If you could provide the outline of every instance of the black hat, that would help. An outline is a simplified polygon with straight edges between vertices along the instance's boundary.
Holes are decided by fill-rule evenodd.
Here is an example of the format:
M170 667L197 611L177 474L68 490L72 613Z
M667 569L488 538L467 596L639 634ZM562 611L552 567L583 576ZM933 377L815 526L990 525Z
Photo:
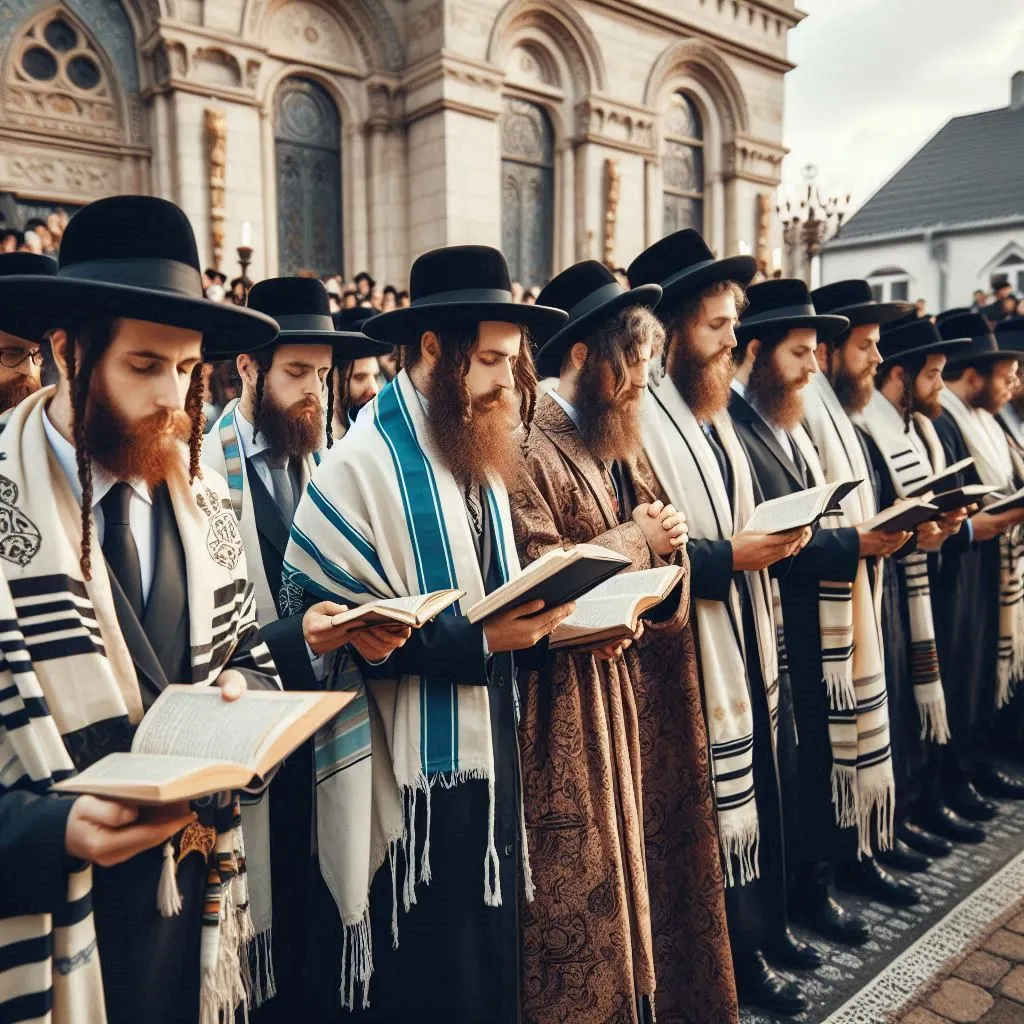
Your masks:
M661 298L662 290L658 284L647 284L628 290L618 283L613 273L596 260L586 260L569 268L551 280L538 295L537 302L543 305L567 311L569 319L539 350L536 357L537 371L542 376L558 376L565 353L578 341L585 341L590 333L605 319L630 306L638 305L653 309Z
M57 276L15 275L0 278L0 330L6 321L34 308L44 311L41 326L45 330L59 326L70 317L120 317L138 319L201 332L205 359L221 358L256 349L273 342L278 326L271 318L251 310L209 301L203 297L200 265L193 231L184 212L172 203L156 197L129 195L100 199L82 208L71 218L61 240Z
M899 362L907 358L935 354L950 354L970 343L967 337L944 337L933 323L926 317L903 317L887 326L882 332L878 347L883 359L883 365Z
M653 283L659 284L663 290L663 296L658 308L663 319L694 294L714 283L727 280L735 281L746 287L756 274L757 264L752 256L737 256L716 260L699 232L691 227L669 235L656 242L635 258L628 268L627 275L632 287Z
M851 323L846 316L816 313L806 284L800 279L774 279L751 286L747 292L747 305L741 316L740 322L735 331L738 341L743 342L757 337L759 332L768 327L790 330L808 328L816 330L820 342L829 342L848 329Z
M1007 359L1024 359L1024 350L1012 346L1024 343L1024 338L1020 338L1013 332L1005 332L999 337L993 333L986 318L979 314L967 312L947 315L939 319L938 330L943 339L964 338L969 339L969 344L962 346L947 359L947 366L967 366Z
M0 277L23 275L54 276L57 271L57 263L51 257L39 254L23 252L0 253ZM10 334L22 339L35 342L40 340L47 330L42 324L39 310L20 306L15 309L5 309L0 316L0 331Z
M847 317L851 328L869 324L883 325L899 318L915 308L910 302L895 301L884 303L875 301L868 281L855 279L836 282L818 288L810 293L815 310L820 314L833 314Z
M362 328L366 321L377 315L376 309L356 306L333 313L332 317L337 337L335 344L335 358L338 363L373 356L389 354L394 347L390 344L369 338L363 333Z
M367 321L363 330L369 337L399 345L408 345L418 341L423 331L440 329L448 322L496 321L524 326L530 331L535 345L541 344L568 319L564 311L539 305L513 303L508 269L502 252L487 246L466 245L435 249L418 257L410 272L411 305L380 314Z
M228 281L225 273L215 268L207 268L202 272L210 279L218 282L222 285Z

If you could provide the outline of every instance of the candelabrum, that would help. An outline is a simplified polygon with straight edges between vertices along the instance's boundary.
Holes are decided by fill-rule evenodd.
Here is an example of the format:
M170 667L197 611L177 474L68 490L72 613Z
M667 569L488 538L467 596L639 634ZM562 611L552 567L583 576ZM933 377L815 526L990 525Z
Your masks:
M840 231L851 197L847 194L824 192L816 182L818 169L810 164L803 168L803 188L799 200L786 199L777 206L776 210L783 229L783 237L793 270L799 269L809 286L813 259L819 255L824 244Z
M247 270L252 260L253 250L251 244L251 227L247 220L243 225L242 234L242 244L237 247L237 255L241 272L240 277L244 292L243 305L246 300L253 283L248 277Z

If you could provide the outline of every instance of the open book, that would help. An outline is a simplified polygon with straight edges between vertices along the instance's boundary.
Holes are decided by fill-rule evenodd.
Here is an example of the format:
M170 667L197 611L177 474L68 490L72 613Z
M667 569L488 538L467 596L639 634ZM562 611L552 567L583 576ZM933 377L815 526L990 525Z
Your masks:
M620 574L604 582L579 599L574 613L557 626L550 638L550 649L587 646L599 647L633 637L644 613L661 603L679 583L683 576L683 569L677 565Z
M350 691L305 692L249 691L233 703L223 700L219 688L212 686L169 685L143 718L133 740L131 752L111 753L80 773L54 785L54 791L82 793L142 804L159 804L179 802L222 791L259 787L273 768L356 696Z
M927 499L916 497L897 502L862 523L861 527L866 530L890 532L912 531L925 522L935 519L939 512L938 508Z
M402 625L417 629L424 625L464 596L464 591L452 589L432 592L427 594L401 598L374 600L337 614L331 618L332 627L357 622L361 628L367 629L382 625Z
M839 502L859 484L861 480L852 480L810 488L788 495L764 501L757 506L743 530L766 533L781 533L803 528L814 524L824 515L839 511Z
M925 497L942 513L969 506L980 501L984 497L992 493L992 488L983 484L972 484L935 494L926 494Z
M940 492L956 486L956 476L974 464L974 457L967 457L947 467L943 470L923 480L907 493L909 497L922 496L926 491Z
M984 506L983 511L987 513L995 514L1024 508L1024 488L1006 496L997 496L994 501Z
M632 564L630 559L605 547L589 544L579 544L566 549L555 549L546 553L528 566L519 577L493 591L470 608L467 614L470 622L479 622L498 612L537 600L543 600L546 607L555 607L574 600Z

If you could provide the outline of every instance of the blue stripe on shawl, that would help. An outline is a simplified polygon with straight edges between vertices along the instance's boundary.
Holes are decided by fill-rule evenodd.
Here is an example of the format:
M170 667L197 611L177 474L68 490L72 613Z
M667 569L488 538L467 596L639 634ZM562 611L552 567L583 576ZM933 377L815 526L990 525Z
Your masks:
M219 436L222 444L225 464L225 474L236 517L241 518L241 498L244 487L244 469L242 463L241 453L234 422L234 406L221 417L217 427Z
M369 588L339 565L328 558L322 551L298 526L293 523L290 536L308 555L315 560L327 577L353 593L370 593Z
M310 577L289 563L285 561L282 568L282 579L284 583L292 584L324 600L337 601L338 595L319 584Z
M346 520L342 514L329 500L312 480L307 487L307 493L324 516L358 552L382 580L386 575L373 546Z

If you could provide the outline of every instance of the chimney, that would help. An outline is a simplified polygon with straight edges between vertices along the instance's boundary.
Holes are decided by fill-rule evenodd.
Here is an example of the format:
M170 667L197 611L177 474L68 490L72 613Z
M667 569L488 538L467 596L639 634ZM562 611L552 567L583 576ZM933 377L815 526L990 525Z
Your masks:
M1011 83L1010 110L1019 110L1024 109L1024 71L1018 71L1012 76Z

